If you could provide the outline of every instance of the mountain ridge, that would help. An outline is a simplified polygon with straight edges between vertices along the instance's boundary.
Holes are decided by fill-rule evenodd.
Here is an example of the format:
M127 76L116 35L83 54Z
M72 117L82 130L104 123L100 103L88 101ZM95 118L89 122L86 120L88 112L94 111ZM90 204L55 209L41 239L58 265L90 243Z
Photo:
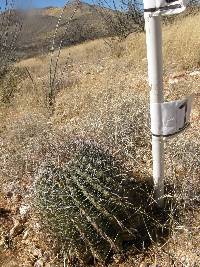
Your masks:
M58 22L62 12L63 8L57 7L34 8L27 12L19 10L13 10L10 24L10 35L14 35L14 25L17 20L22 27L16 43L16 58L26 58L42 54L45 54L49 52L51 48L54 35L57 27L57 30L55 38L55 48L58 47L61 41L63 47L69 46L81 43L88 40L92 40L100 38L114 35L108 24L106 26L106 21L102 18L102 12L111 18L114 18L114 11L85 3L80 3L75 13L76 5L72 4L67 5L64 9L63 14L58 27Z

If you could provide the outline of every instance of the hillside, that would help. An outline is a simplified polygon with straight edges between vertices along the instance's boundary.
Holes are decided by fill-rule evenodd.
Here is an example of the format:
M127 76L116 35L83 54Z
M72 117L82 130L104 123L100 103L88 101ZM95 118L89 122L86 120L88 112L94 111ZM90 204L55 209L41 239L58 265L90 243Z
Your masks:
M14 26L17 20L23 25L18 39L16 50L17 54L17 58L28 57L39 54L43 54L49 51L51 47L54 34L59 17L62 12L62 8L47 7L49 8L35 9L26 12L24 11L12 11L12 14L9 28L11 33L14 34ZM55 43L56 49L62 39L63 43L63 47L80 43L85 41L113 35L113 29L104 20L102 15L107 16L111 19L114 15L114 11L85 3L80 3L77 12L73 15L75 4L68 4L65 9L56 36Z
M144 183L146 187L142 194L144 201L150 200L148 212L154 220L143 213L146 223L142 222L136 239L127 241L123 247L123 253L114 253L110 255L108 265L114 267L145 267L149 266L176 267L200 266L200 196L199 192L200 124L200 18L200 14L190 15L163 27L165 72L164 77L165 99L168 100L181 98L192 93L195 95L191 127L179 136L166 141L165 152L165 175L167 204L163 212L156 210L152 215L151 183L152 179L151 136L149 126L149 89L147 79L147 63L144 33L132 34L122 41L111 38L94 40L62 49L54 82L50 87L49 78L49 65L51 61L53 71L56 64L57 53L54 54L52 60L50 54L37 56L18 62L1 81L0 86L0 232L0 267L7 267L44 267L60 267L68 263L75 267L79 266L71 254L64 255L59 251L55 240L46 234L41 218L35 211L34 200L34 185L37 180L37 176L47 164L61 166L65 164L69 156L67 142L73 138L95 143L121 161L130 178L129 182L136 181L136 187ZM56 9L39 10L41 16L59 16ZM68 216L77 221L78 228L83 222L91 220L82 212L82 220ZM94 162L99 161L92 155ZM96 205L101 204L101 198ZM98 266L98 262L91 265Z

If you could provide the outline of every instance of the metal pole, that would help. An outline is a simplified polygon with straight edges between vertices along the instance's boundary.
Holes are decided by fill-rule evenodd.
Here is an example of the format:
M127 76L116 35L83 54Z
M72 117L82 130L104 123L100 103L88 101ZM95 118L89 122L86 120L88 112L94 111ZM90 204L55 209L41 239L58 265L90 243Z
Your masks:
M147 53L148 63L148 67L149 83L151 88L150 97L150 104L156 103L160 103L164 102L163 89L163 71L162 48L162 35L161 22L161 18L158 14L158 16L149 16L145 18L146 32ZM155 199L159 206L163 208L164 202L164 198L163 200L164 192L164 142L162 136L156 136L152 135L152 145L153 167L153 175L155 190ZM161 122L162 115L161 108L156 110L158 119L159 117ZM154 122L153 120L155 116L151 116L151 123L153 128Z

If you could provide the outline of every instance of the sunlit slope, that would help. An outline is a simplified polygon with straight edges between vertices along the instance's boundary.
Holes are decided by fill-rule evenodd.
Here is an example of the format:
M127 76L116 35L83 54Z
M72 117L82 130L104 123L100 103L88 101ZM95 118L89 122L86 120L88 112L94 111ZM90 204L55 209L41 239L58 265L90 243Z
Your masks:
M134 89L138 91L143 91L148 89L146 78L147 78L147 61L146 56L145 33L139 34L132 34L125 40L121 42L108 40L97 40L68 48L62 50L59 62L59 70L57 74L59 76L60 70L66 65L62 79L62 89L57 96L58 100L60 94L65 94L69 95L77 87L80 93L83 87L83 92L87 92L91 94L108 87L108 82L113 90L118 91L121 87L125 89ZM191 71L200 67L200 14L193 16L189 16L178 21L171 25L163 26L163 43L164 65L164 76L166 83L170 77L180 72ZM32 74L36 79L39 76L46 80L49 75L50 54L46 56L38 57L20 62L19 66L28 66ZM56 59L56 52L53 58ZM166 91L169 86L166 84ZM67 89L70 84L70 90Z

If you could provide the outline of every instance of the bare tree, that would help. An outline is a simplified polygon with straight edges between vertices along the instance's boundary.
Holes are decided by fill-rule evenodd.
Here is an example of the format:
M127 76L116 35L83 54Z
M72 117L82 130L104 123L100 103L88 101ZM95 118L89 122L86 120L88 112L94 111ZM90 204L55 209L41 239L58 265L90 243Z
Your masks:
M142 3L141 1L135 0L120 0L119 2L115 0L110 1L104 0L97 0L97 5L102 7L96 10L101 13L102 16L106 23L106 26L108 30L113 36L117 36L121 38L124 38L128 36L131 32L135 32L142 31L144 28L144 22L142 8L143 8Z
M17 40L21 31L22 25L22 18L19 14L19 11L16 10L15 0L4 0L0 2L0 64L0 101L5 104L10 103L10 101L14 95L17 87L17 83L23 76L22 71L12 65L16 60L15 56L16 46Z
M14 57L16 45L16 42L22 27L22 22L18 15L17 11L15 9L15 0L5 0L0 3L0 63L1 61L0 70L0 75L3 75L6 71L7 70L9 65L14 61L15 57Z
M67 1L64 6L58 19L55 31L53 36L51 50L50 64L49 71L49 86L47 96L48 101L48 105L50 109L53 115L55 102L56 92L56 83L58 71L59 64L59 60L63 46L64 38L68 30L70 24L73 18L79 7L80 1L76 0L71 2ZM63 37L58 43L57 47L56 45L56 39L60 25L62 21L65 10L70 3L73 6L71 15L70 16L67 21Z

